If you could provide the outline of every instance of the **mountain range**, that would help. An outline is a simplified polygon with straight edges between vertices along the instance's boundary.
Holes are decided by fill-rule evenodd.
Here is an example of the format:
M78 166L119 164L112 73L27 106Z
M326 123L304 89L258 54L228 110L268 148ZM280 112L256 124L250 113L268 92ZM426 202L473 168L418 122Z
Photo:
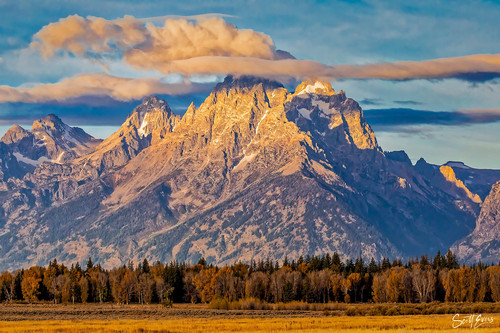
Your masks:
M305 81L292 92L277 82L259 78L229 76L218 85L198 108L192 103L182 117L173 113L167 102L151 95L133 110L118 130L105 140L96 140L79 128L67 126L54 114L35 121L30 131L15 125L2 137L0 149L0 269L12 269L46 263L54 257L63 262L81 262L90 257L108 267L142 259L196 261L203 256L208 262L222 264L261 258L282 259L337 251L344 258L408 257L453 248L463 261L498 261L500 254L499 228L500 220L500 171L473 169L457 161L438 166L420 159L414 166L404 151L384 152L357 102L323 81Z

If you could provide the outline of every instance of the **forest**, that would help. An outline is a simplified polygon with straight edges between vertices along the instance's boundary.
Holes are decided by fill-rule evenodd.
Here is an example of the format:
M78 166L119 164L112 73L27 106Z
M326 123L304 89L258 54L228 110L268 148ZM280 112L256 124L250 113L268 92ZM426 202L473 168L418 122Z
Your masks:
M411 259L404 263L399 259L392 261L386 258L378 262L373 259L368 263L361 259L342 261L339 254L301 257L297 260L286 259L282 262L267 260L260 260L219 267L209 264L202 257L196 265L173 261L169 263L156 262L151 265L146 259L136 265L132 262L122 266L107 270L89 260L84 267L77 263L68 267L53 260L46 267L36 266L10 272L5 270L0 276L0 301L5 302L101 303L108 302L123 304L147 304L158 303L168 307L174 303L211 303L223 300L229 302L251 299L271 303L285 303L295 301L314 303L343 302L348 303L423 303L435 301L446 302L500 302L500 264L489 264L459 265L455 255L449 250L444 256L439 252L431 259L427 255Z

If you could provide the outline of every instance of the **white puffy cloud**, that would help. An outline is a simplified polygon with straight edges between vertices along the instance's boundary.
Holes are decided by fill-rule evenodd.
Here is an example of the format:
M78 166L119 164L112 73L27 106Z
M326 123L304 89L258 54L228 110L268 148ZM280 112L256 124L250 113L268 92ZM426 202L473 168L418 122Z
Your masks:
M157 27L152 24L145 24L144 20L128 16L114 20L108 20L96 17L89 17L85 18L78 15L72 15L43 27L33 38L32 47L39 49L44 56L49 57L58 51L65 51L78 55L84 54L98 57L122 55L127 62L134 64L144 62L146 66L153 67L160 63L203 56L220 56L251 57L269 59L273 59L275 54L274 43L268 35L250 30L239 29L220 18L201 16L198 22L192 22L185 19L166 19L163 27Z

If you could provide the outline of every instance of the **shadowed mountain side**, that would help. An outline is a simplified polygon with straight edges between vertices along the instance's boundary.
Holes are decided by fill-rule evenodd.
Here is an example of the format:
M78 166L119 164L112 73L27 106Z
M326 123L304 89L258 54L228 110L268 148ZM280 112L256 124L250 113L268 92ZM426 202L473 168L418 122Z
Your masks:
M493 185L489 194L486 198L484 202L474 230L471 234L454 244L452 249L462 261L471 262L484 261L482 262L497 264L500 260L500 181Z

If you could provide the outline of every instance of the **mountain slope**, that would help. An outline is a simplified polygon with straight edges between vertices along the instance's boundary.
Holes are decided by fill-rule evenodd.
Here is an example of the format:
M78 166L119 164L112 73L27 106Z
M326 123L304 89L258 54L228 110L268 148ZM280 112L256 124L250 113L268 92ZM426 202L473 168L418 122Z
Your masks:
M492 185L496 183L500 178L500 170L482 169L476 169L468 166L461 162L455 162L451 161L443 164L452 168L456 176L456 178L462 181L472 193L478 194L480 198L484 200L491 190Z
M486 198L484 202L474 230L471 234L454 244L452 249L461 260L468 262L476 262L480 260L487 263L493 263L497 264L500 259L500 181L492 186L490 193Z

